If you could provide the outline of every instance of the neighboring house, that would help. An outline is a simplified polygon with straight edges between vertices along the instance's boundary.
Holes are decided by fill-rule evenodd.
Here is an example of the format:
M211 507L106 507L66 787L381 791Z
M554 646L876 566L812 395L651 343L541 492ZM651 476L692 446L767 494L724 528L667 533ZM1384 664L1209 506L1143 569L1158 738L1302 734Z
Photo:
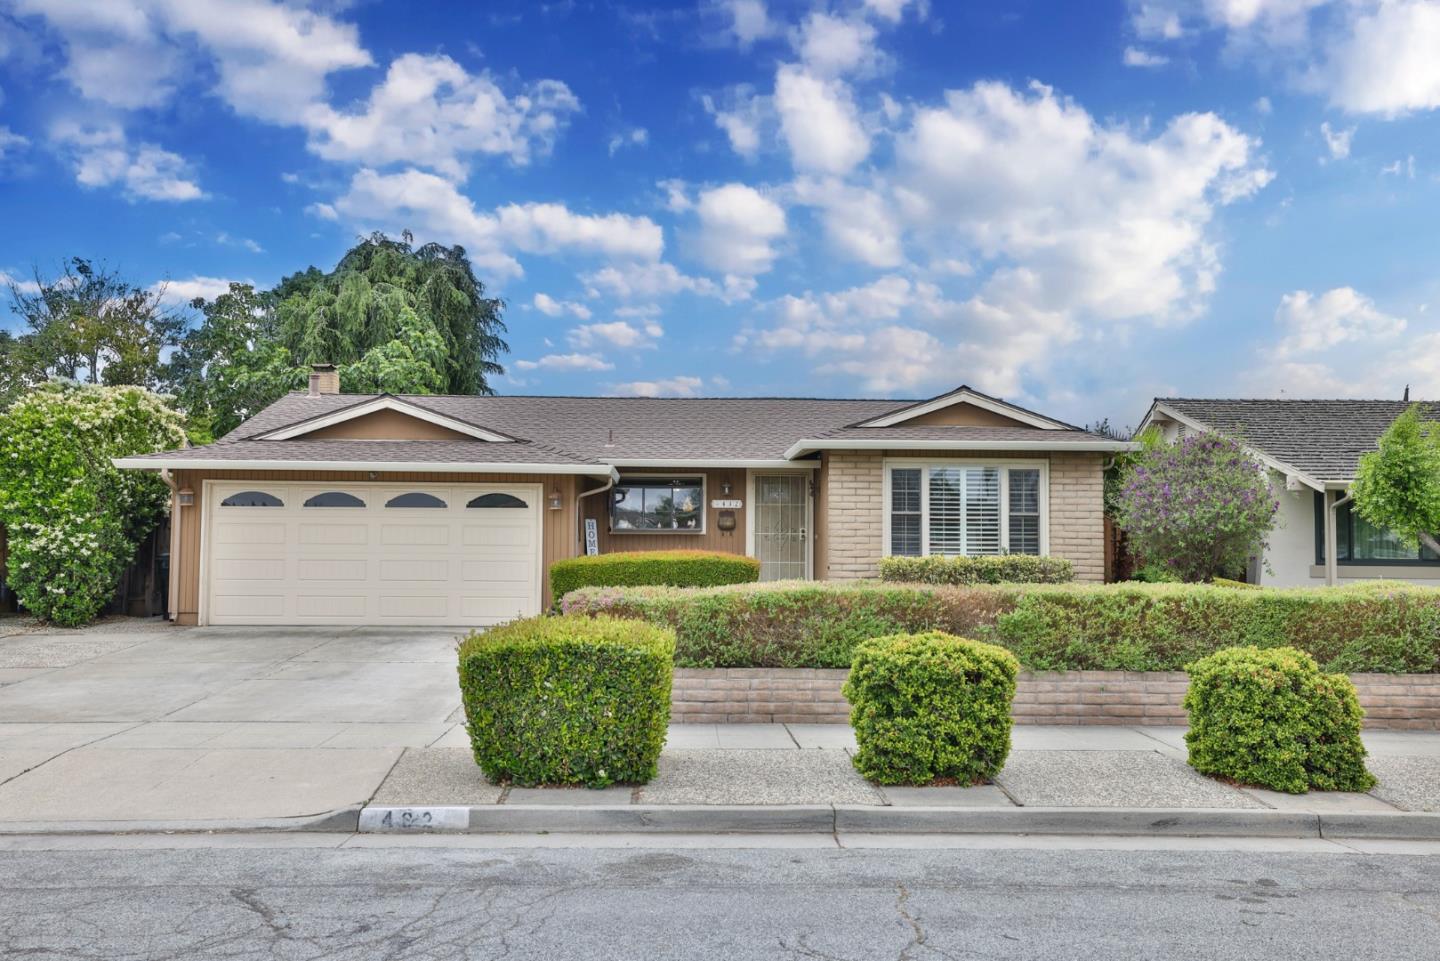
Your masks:
M174 489L171 607L180 623L222 624L485 624L543 610L547 564L586 552L588 532L598 552L699 547L756 556L764 578L873 578L882 555L1032 553L1069 557L1082 581L1102 579L1102 468L1108 457L1129 447L963 387L928 401L737 398L673 399L570 397L341 395L333 368L312 375L310 392L287 395L213 445L115 461L119 467L160 471Z
M1139 428L1157 427L1169 443L1196 432L1215 431L1238 438L1268 468L1272 488L1280 504L1279 518L1261 563L1249 573L1256 582L1276 586L1311 586L1383 578L1434 584L1440 577L1440 560L1427 550L1408 549L1387 531L1373 527L1355 513L1347 496L1361 455L1376 448L1379 436L1410 405L1409 401L1367 400L1248 400L1156 398Z

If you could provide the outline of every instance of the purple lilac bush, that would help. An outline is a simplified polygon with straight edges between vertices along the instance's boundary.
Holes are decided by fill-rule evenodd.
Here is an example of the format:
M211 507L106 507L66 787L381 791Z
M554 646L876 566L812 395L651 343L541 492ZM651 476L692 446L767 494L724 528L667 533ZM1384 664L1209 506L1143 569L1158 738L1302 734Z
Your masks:
M1118 501L1117 521L1127 533L1133 549L1148 563L1160 564L1184 582L1205 582L1217 576L1233 576L1244 568L1249 557L1262 551L1275 522L1279 506L1270 489L1264 468L1235 440L1212 432L1183 438L1179 443L1145 451L1126 473Z

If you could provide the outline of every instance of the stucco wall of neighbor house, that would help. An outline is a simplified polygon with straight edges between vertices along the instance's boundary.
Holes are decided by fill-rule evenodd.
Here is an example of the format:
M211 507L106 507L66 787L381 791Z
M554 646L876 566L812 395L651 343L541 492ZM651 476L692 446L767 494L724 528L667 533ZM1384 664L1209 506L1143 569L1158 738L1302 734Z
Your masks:
M1318 582L1311 577L1311 568L1315 562L1315 520L1313 490L1307 487L1297 492L1286 491L1285 476L1277 471L1268 471L1270 489L1279 504L1275 528L1268 539L1259 581L1263 586L1286 587L1311 586L1324 583L1323 576Z
M887 457L921 458L933 460L1020 459L1049 459L1049 554L1070 559L1078 581L1102 582L1104 573L1103 513L1103 454L1090 452L1031 453L1010 451L987 452L861 451L828 451L828 465L821 478L827 510L826 547L818 576L842 581L878 577L878 559L889 552L883 541L883 462Z
M176 545L178 557L171 560L175 568L175 586L171 596L171 616L179 625L197 624L199 615L201 538L204 512L205 480L243 480L302 483L319 481L401 483L469 484L539 483L547 493L558 491L562 498L562 510L543 509L542 558L545 569L541 598L549 599L548 567L552 561L577 555L580 551L578 518L575 509L576 478L568 475L538 475L511 473L448 473L398 472L371 474L366 472L251 470L198 471L175 471L174 479L179 489L194 490L194 505L182 507L172 505L172 517L178 526Z

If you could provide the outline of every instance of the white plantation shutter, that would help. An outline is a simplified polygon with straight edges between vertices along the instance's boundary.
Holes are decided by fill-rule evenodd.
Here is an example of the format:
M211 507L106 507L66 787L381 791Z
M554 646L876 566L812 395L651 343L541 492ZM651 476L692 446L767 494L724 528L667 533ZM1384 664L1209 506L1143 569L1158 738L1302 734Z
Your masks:
M1001 553L1000 472L998 468L967 468L966 473L965 521L965 553L969 555Z
M929 472L929 554L957 555L965 553L964 510L965 468L931 468Z
M1001 548L1000 475L998 467L932 467L929 471L929 554L953 555L998 554Z

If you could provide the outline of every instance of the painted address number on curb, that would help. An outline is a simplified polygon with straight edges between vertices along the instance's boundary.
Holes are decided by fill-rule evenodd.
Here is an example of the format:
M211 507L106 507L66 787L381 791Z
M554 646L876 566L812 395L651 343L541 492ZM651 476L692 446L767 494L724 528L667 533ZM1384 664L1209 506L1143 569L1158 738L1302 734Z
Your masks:
M362 810L358 828L362 832L418 832L442 830L466 830L469 825L469 808L453 806L449 807L370 807Z

